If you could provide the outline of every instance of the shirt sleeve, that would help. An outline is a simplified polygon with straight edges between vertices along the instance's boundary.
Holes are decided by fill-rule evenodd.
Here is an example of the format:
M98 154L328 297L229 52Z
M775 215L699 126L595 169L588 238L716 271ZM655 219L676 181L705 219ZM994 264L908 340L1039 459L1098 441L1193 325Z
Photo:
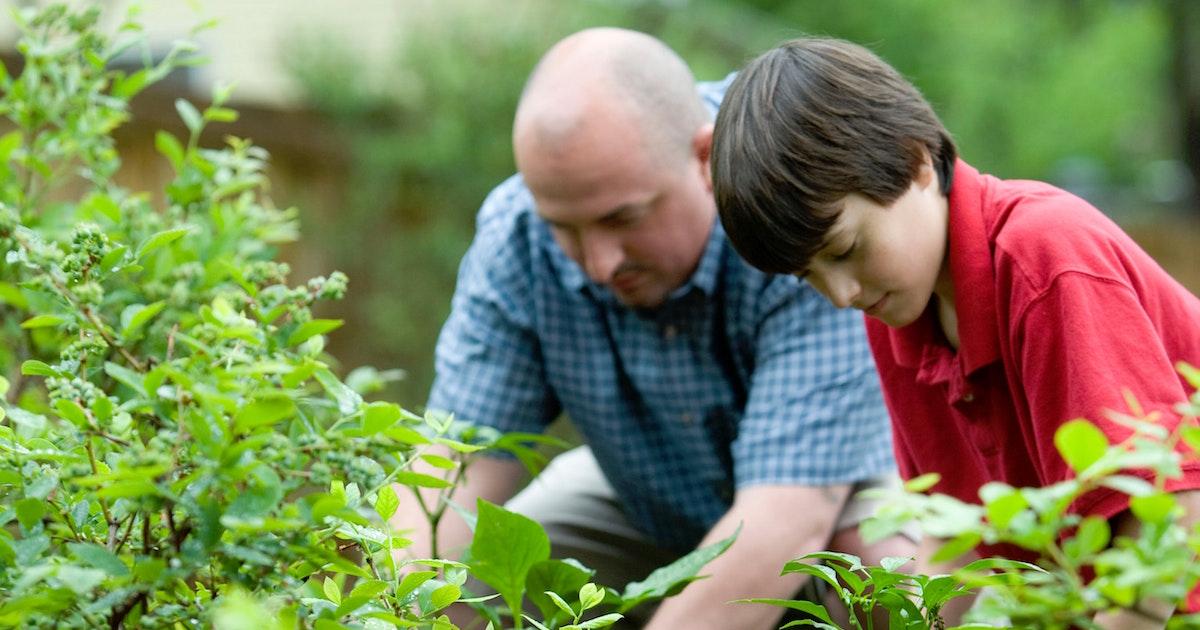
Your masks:
M512 181L491 194L481 210L475 238L461 264L450 314L441 331L436 348L436 373L427 408L454 413L457 417L504 431L540 432L559 413L559 405L546 381L540 347L532 318L532 255L513 206L521 196L512 194Z
M1125 391L1132 395L1144 412L1158 414L1162 425L1173 431L1180 419L1172 407L1188 397L1163 340L1159 321L1145 309L1132 288L1117 280L1079 272L1059 274L1046 289L1029 299L1023 313L1016 313L1012 323L1013 347L1021 392L1013 392L1027 401L1031 415L1031 436L1036 447L1042 479L1048 485L1074 476L1054 446L1054 433L1064 421L1083 417L1096 424L1114 444L1130 436L1132 430L1110 419L1107 412L1132 413L1125 401ZM1111 517L1128 507L1127 495L1103 488L1082 498L1075 506L1082 513ZM1194 462L1184 466L1184 477L1168 481L1166 488L1173 491L1200 487L1200 470ZM1150 480L1151 471L1129 471Z
M755 341L755 364L745 411L733 449L737 487L758 484L790 484L820 486L854 482L895 472L888 416L882 400L877 374L868 348L862 316L856 311L836 309L803 283L787 286L777 281L774 301L759 323Z

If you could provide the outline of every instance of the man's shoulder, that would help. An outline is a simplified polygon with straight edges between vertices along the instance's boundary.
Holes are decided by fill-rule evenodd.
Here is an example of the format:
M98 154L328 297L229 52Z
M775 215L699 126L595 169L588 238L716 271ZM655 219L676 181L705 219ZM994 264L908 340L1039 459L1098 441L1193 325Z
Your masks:
M460 275L460 281L475 281L507 285L513 284L528 285L534 278L553 273L547 260L547 246L553 238L537 218L532 198L520 175L514 175L492 189L476 216L475 235L463 265L466 276Z
M697 91L712 115L715 115L730 85L736 77L736 71L730 73L722 79L714 81L703 81L697 83Z
M754 332L764 319L785 312L790 312L802 319L808 319L825 310L837 310L808 283L790 275L766 273L753 267L738 255L726 241L726 259L722 267L723 276L720 283L726 315Z

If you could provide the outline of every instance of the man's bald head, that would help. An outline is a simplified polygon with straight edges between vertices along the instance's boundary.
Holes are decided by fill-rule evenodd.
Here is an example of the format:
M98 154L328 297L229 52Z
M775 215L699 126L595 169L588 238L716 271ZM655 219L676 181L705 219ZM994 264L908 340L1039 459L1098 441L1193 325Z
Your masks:
M593 134L606 135L607 130L590 128L588 124L616 120L636 124L641 145L656 160L683 160L690 154L695 133L711 119L696 92L694 77L685 62L661 41L642 33L616 28L593 28L576 33L559 42L544 55L527 82L518 108L514 129L514 145L532 150L560 152L586 147L572 146Z

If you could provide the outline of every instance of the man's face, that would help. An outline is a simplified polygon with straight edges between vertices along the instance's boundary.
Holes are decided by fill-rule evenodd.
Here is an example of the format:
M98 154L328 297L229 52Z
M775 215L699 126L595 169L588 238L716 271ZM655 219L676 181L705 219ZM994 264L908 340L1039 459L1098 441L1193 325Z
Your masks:
M817 254L801 276L839 308L854 307L894 328L906 326L922 316L934 291L950 283L945 264L947 221L944 199L939 192L935 175L930 186L918 179L892 204L885 207L859 195L848 195L843 201L843 210L827 237L826 244Z
M534 197L540 217L547 222L559 247L576 262L593 282L608 287L623 304L635 308L652 308L661 305L672 291L685 283L697 266L713 226L715 211L708 175L708 143L711 126L700 133L697 147L689 154L656 160L643 146L634 126L616 114L590 121L569 144L569 151L540 151L537 142L518 136L515 145L518 167Z

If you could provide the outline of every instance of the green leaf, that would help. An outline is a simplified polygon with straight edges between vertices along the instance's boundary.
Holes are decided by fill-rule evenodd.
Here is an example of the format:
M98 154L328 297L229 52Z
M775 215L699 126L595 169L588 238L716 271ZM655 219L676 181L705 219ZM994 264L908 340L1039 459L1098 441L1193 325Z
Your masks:
M44 362L36 360L27 360L21 364L21 373L28 376L32 375L39 376L59 376L59 372Z
M143 477L119 480L108 484L96 491L96 496L106 498L134 498L157 495L159 490L150 480Z
M328 600L339 605L342 599L341 594L341 588L329 577L325 577L323 584L323 592Z
M344 320L316 319L304 323L294 330L288 338L287 342L287 346L295 346L305 341L314 336L326 333L341 327Z
M374 505L375 510L386 523L395 513L399 505L399 499L392 485L386 483L377 493Z
M982 538L978 532L968 531L960 534L940 547L931 558L933 562L937 563L946 562L960 557L964 554L972 550L981 542Z
M423 614L428 615L432 614L448 606L458 600L461 594L461 590L459 586L454 584L441 584L427 593L427 599L424 593L421 602L421 607ZM423 588L427 588L438 582L426 582Z
M105 573L99 570L66 565L61 565L57 571L57 576L60 582L80 596L86 596L95 588L103 582L106 577Z
M128 75L118 76L113 82L111 90L112 96L124 100L128 100L146 87L150 69L143 69Z
M1177 370L1189 383L1195 389L1200 390L1200 369L1184 361L1180 361L1175 364Z
M1076 474L1081 473L1103 456L1110 444L1106 436L1092 423L1083 419L1076 419L1064 423L1055 433L1054 442L1056 447L1064 459Z
M741 530L740 524L738 529L730 536L711 545L697 549L668 565L655 570L643 581L630 583L626 585L618 611L624 613L640 603L669 596L677 592L689 583L696 580L699 572L703 567L726 551L735 541Z
M226 508L224 515L238 519L246 519L264 517L270 514L284 497L284 491L282 482L277 473L270 466L260 463L252 468L246 479L247 485Z
M28 309L28 301L18 286L5 282L0 282L0 303L6 303L18 309Z
M601 603L605 597L605 591L594 584L589 582L579 588L579 599L582 607L581 612L593 608Z
M166 301L158 301L148 305L134 304L127 307L122 311L120 318L123 324L121 335L125 340L134 340L143 327L155 316L166 307Z
M531 568L526 579L526 589L528 598L537 606L544 619L549 620L556 614L557 606L545 593L548 591L558 593L575 593L591 580L595 572L585 567L574 559L550 559L536 563Z
M46 506L43 500L32 498L23 498L15 503L15 509L18 521L26 530L30 530L36 526L41 520L45 513Z
M116 202L108 195L97 192L89 196L85 203L86 207L92 211L100 214L107 218L114 223L119 221L121 215L120 208ZM105 265L102 263L101 268L106 270L112 265Z
M880 566L885 570L889 572L895 572L901 567L915 560L911 557L893 557L889 556L881 559Z
M175 101L176 108L186 127L193 135L198 133L203 125L202 117L198 110L189 102L181 98Z
M1075 536L1064 544L1064 549L1076 560L1089 557L1105 549L1109 544L1111 536L1111 529L1107 520L1101 517L1091 516L1084 519L1077 529Z
M190 226L162 231L155 234L148 238L139 248L136 257L140 259L158 249L176 241L188 234L191 230Z
M30 329L57 326L65 322L64 318L54 315L44 314L32 317L21 323L20 327L24 329Z
M996 570L1009 572L1027 570L1048 574L1046 570L1032 563L996 557L990 557L973 561L962 568L961 571L969 573Z
M105 373L117 381L125 385L131 389L138 395L143 395L149 393L144 390L144 377L138 373L132 370L111 362L106 362L104 367Z
M407 471L401 471L394 476L394 482L411 487L416 487L437 488L441 489L453 487L453 484L446 480L441 478L426 474Z
M113 247L103 258L100 264L100 268L108 273L119 271L119 264L123 261L128 249L125 245Z
M327 368L320 368L313 371L313 376L337 403L339 412L345 415L355 414L363 404L362 396L343 383Z
M232 109L221 107L208 107L204 112L204 116L205 120L217 122L223 122L227 123L234 122L238 119L238 112Z
M746 603L763 604L797 610L817 618L829 624L835 624L826 608L822 605L806 601L791 600L768 598L752 598L746 599L733 600L736 603Z
M60 399L55 402L54 408L62 418L80 428L85 428L88 424L87 417L82 407L77 403L71 400Z
M576 613L568 603L559 595L551 591L545 591L544 593L555 605L560 610L572 618L575 618Z
M1028 501L1020 492L1009 486L1007 494L1002 494L991 500L987 500L985 506L988 519L997 529L1006 529L1014 517L1028 506Z
M422 584L438 574L434 571L413 571L404 576L396 590L395 597L402 602L407 596L415 591Z
M471 560L467 564L473 575L493 588L499 593L514 614L520 614L527 575L534 565L549 558L550 552L549 540L541 525L525 516L506 510L483 499L479 499L477 505L478 521L470 550Z
M785 564L781 574L801 573L824 581L834 588L837 593L841 594L844 590L838 580L836 572L831 568L822 564L812 564L797 560L792 560Z
M1155 492L1154 486L1145 480L1131 475L1113 475L1099 480L1100 485L1120 491L1132 497L1145 496L1149 495Z
M285 396L280 395L255 399L237 412L234 419L234 431L240 433L250 431L263 426L272 425L295 414L296 410L295 403Z
M1179 429L1180 436L1187 445L1196 453L1200 453L1200 427L1194 426L1184 426Z
M611 613L577 624L570 624L562 627L562 630L597 630L608 627L623 618L623 615L616 613Z
M168 132L163 130L158 130L155 136L155 145L159 152L167 158L176 172L182 171L185 153L182 145L173 135Z
M960 585L955 577L947 575L933 577L922 586L921 594L927 608L940 608L943 604L954 596Z
M70 543L68 546L75 557L81 561L95 568L100 569L113 576L123 576L131 574L128 566L117 556L102 546L90 543Z
M907 492L914 493L922 493L930 489L940 481L940 475L937 473L927 473L909 480L904 483L904 488Z
M363 437L374 435L389 428L397 422L401 416L401 410L397 404L382 402L374 402L365 406L361 423Z
M454 460L440 455L432 454L424 454L420 456L425 462L436 468L444 470L451 470L457 468L458 464Z
M1143 523L1154 524L1163 522L1173 515L1177 502L1172 494L1163 492L1153 494L1133 497L1130 501L1130 507L1135 516Z

